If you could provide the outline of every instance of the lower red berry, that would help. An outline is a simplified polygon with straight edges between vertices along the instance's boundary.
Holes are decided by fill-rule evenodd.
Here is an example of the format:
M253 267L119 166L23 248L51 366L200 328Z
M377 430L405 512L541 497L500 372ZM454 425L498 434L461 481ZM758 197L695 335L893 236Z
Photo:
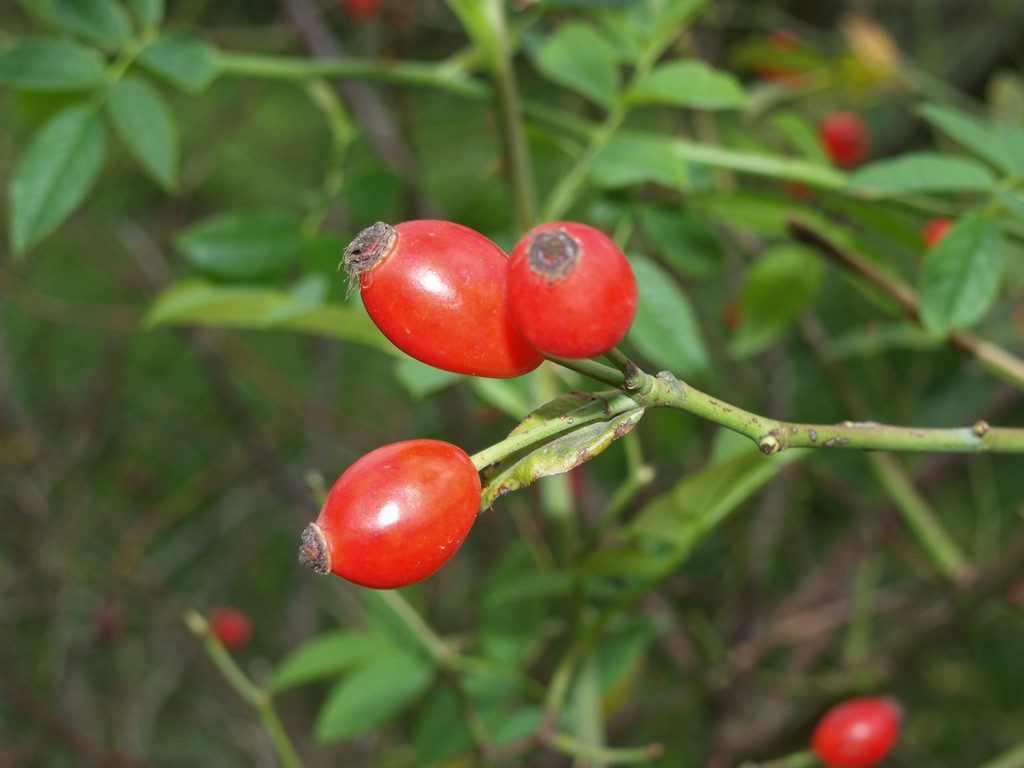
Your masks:
M637 284L629 262L615 243L604 233L587 225L570 222L553 222L536 227L525 234L513 249L509 257L506 290L509 311L516 328L529 343L547 355L576 358L592 357L608 352L625 336L635 315L638 299Z
M338 478L328 495L315 523L304 530L298 559L319 574L333 573L362 586L385 589L400 587L424 579L442 566L460 547L476 519L481 497L481 479L470 457L457 446L437 440L416 439L383 446L358 459Z
M211 610L207 618L211 633L230 651L238 651L247 646L252 636L252 624L246 613L237 608L227 606L223 606Z
M819 126L819 135L832 161L839 167L848 168L858 165L866 159L870 150L870 130L868 124L859 114L848 111L839 111L826 116Z
M868 768L877 764L890 752L898 739L902 712L896 703L887 698L861 697L841 702L830 709L818 723L812 736L812 748L820 760L829 768Z

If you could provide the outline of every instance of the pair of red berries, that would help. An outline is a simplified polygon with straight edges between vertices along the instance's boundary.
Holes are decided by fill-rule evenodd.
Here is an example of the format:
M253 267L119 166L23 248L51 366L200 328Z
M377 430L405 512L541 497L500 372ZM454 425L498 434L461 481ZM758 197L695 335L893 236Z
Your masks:
M344 265L352 280L358 280L364 305L371 319L391 342L414 358L435 367L463 374L501 378L521 375L539 366L545 355L580 358L605 354L625 336L636 312L637 286L629 263L613 241L597 229L579 223L555 222L538 226L526 233L507 256L494 242L468 227L446 221L416 220L392 226L379 222L361 232L345 251Z
M419 220L393 226L379 222L361 232L345 251L344 267L359 284L367 313L389 340L412 357L433 366L458 373L495 377L517 376L536 368L546 356L589 357L607 352L625 336L637 308L637 285L626 257L604 233L583 224L559 222L539 226L525 234L508 256L488 238L466 227L446 221ZM394 588L424 579L443 565L461 545L477 517L481 491L480 475L469 456L458 447L443 441L419 439L387 445L360 458L341 475L332 488L317 519L303 531L300 561L322 574L333 573L365 587Z

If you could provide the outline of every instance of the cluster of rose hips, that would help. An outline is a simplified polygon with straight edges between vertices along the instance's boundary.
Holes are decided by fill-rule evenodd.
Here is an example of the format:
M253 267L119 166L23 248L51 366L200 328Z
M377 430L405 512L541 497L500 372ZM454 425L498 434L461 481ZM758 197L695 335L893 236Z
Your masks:
M594 227L572 222L546 223L526 232L508 255L484 235L456 223L418 219L393 226L379 222L363 230L345 250L343 264L353 285L358 283L367 313L384 335L402 351L428 365L462 374L499 378L519 376L538 367L545 357L582 358L606 354L626 335L637 309L637 284L628 260L612 240ZM482 482L472 459L459 447L439 440L416 439L383 446L358 459L334 483L316 521L303 530L299 559L319 574L333 573L362 586L389 589L419 581L439 569L462 544L479 512Z

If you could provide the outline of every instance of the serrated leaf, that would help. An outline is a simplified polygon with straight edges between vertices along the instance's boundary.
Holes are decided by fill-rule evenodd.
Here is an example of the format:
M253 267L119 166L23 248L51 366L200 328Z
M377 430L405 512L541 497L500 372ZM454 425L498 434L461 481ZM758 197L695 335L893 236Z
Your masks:
M692 59L671 61L656 67L644 77L632 85L626 96L629 102L636 104L662 104L706 110L738 109L746 104L746 95L738 80L730 73L718 70L703 61Z
M643 415L644 410L631 399L616 391L602 393L568 393L557 398L531 413L509 434L509 439L516 438L527 447L485 468L481 508L488 508L500 496L528 485L542 477L567 472L601 452L616 439L629 432Z
M53 39L23 42L0 50L0 83L23 90L44 91L77 91L94 89L103 84L105 63L103 56L93 49L68 40Z
M99 174L105 155L106 140L102 122L91 107L75 106L60 112L40 129L15 169L10 182L10 235L13 252L20 254L52 232L83 200Z
M434 667L427 661L396 648L392 653L357 669L334 686L318 715L314 733L320 742L338 742L377 727L389 721L423 694L429 686L434 675Z
M672 206L643 205L638 212L642 229L655 247L658 255L672 266L687 274L697 276L708 276L720 270L724 262L724 253L717 235L705 221L691 212Z
M287 656L278 664L268 684L270 691L277 692L314 681L336 676L356 666L366 664L370 659L390 655L394 646L386 638L378 634L362 632L336 631L314 637Z
M336 338L367 345L392 354L400 354L375 327L364 312L336 304L313 306L290 293L272 288L214 285L198 279L179 283L160 294L148 312L145 321L147 327L190 325L265 330L273 329L298 331Z
M50 17L57 26L68 33L82 37L97 45L108 50L117 50L124 46L132 34L130 20L122 5L116 0L50 0Z
M543 42L535 58L535 64L539 71L551 80L575 91L603 106L610 106L617 91L619 80L616 50L604 36L590 25L582 22L568 22L563 24Z
M968 215L958 220L940 241L926 252L921 267L918 283L921 322L927 330L936 335L943 335L951 330L970 327L985 315L998 294L1005 264L1005 247L998 229L993 222L979 215Z
M995 182L994 176L986 167L971 159L929 152L907 153L892 159L881 160L865 165L850 176L848 184L851 189L875 197L897 196L903 194L927 192L988 192Z
M215 48L200 38L180 33L170 33L161 36L144 48L140 53L137 60L141 66L180 90L191 93L199 93L209 86L217 74L217 52Z
M182 230L175 239L177 247L195 267L210 274L235 279L256 277L278 269L293 261L305 245L300 219L286 212L267 210L223 214L212 217Z
M820 283L824 271L820 258L807 248L792 244L777 246L766 251L747 271L739 296L742 318L729 347L731 356L740 358L757 353L769 346L785 331L813 297Z
M138 162L167 190L176 189L179 157L179 140L177 128L173 115L156 89L143 79L132 75L127 75L111 87L108 93L107 107L115 129L118 135Z
M918 110L923 118L965 148L1008 173L1024 176L1024 128L1004 123L988 124L963 111L947 105L926 104Z
M627 338L647 358L661 368L668 369L683 377L699 376L706 371L711 362L690 302L673 277L657 264L649 259L633 257L631 262L638 285L639 298L637 312Z
M133 13L139 24L144 29L151 29L159 26L163 19L165 10L164 4L164 0L127 0L127 4Z
M690 175L686 163L679 158L666 139L658 137L642 137L620 136L616 137L597 154L590 168L590 175L595 185L602 188L618 188L651 182L682 190L688 188Z
M770 457L763 456L752 444L749 449L708 465L696 472L688 475L670 490L650 500L639 512L627 528L628 535L642 541L672 546L672 561L678 565L700 540L775 476L786 466L806 455L806 450L790 449Z

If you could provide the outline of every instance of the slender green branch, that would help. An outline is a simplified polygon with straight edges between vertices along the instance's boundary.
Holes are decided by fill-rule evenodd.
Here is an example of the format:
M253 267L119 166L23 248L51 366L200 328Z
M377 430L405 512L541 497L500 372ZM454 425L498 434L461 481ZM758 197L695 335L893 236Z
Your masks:
M981 768L1024 768L1024 743L1015 746L991 760L987 761Z
M375 594L410 631L416 636L435 662L443 666L449 666L450 650L445 642L423 619L404 597L401 593L395 590L380 590Z
M793 216L788 222L789 231L794 238L811 246L843 268L867 280L895 302L904 316L915 322L919 322L919 304L917 295L913 288L854 251L840 246L802 219ZM1006 351L967 332L953 331L946 335L946 343L961 352L976 359L980 365L990 373L1024 391L1024 361Z
M269 693L255 685L241 669L225 648L212 633L206 619L194 610L188 610L184 617L185 623L192 632L203 641L207 653L225 679L244 701L254 708L259 716L268 734L274 749L283 768L303 768L303 764L290 739L274 707Z
M224 75L294 81L303 81L321 78L338 79L358 79L430 87L476 98L484 97L487 92L483 85L447 63L432 63L351 58L317 59L220 51L217 55L216 64L218 75Z
M551 361L571 370L575 371L604 384L618 388L624 387L624 376L619 371L588 359L580 359L549 357Z
M844 421L837 424L813 424L781 421L756 414L711 396L677 380L669 374L663 373L653 378L654 386L645 396L634 396L640 405L648 407L667 407L688 412L747 436L757 444L762 453L770 455L788 448L842 448L864 450L976 453L987 452L1024 453L1024 428L996 428L980 421L969 427L947 428L929 428L894 426L871 422Z
M545 738L544 742L555 750L575 758L602 765L613 764L633 764L647 762L660 756L663 752L663 746L657 743L631 748L617 748L605 747L584 743L567 734L557 733Z

